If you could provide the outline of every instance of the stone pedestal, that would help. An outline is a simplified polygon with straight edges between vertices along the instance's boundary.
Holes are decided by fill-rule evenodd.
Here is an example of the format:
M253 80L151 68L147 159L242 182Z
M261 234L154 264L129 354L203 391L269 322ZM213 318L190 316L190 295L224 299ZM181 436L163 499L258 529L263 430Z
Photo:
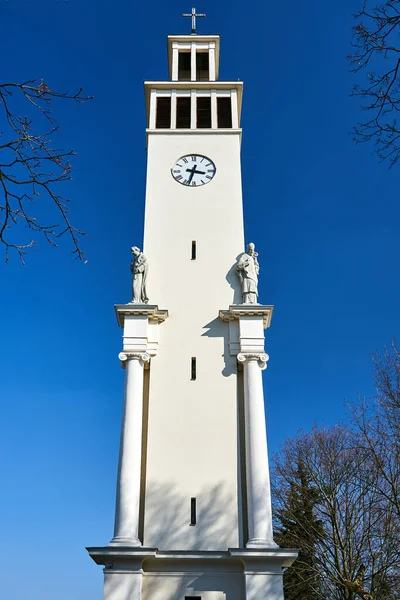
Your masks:
M205 600L284 600L283 591L283 570L291 565L297 556L297 549L256 549L240 548L223 551L199 551L195 552L173 551L162 551L157 549L112 547L102 548L88 548L89 554L98 565L104 565L104 573L105 579L103 600L182 600L187 596L197 596Z

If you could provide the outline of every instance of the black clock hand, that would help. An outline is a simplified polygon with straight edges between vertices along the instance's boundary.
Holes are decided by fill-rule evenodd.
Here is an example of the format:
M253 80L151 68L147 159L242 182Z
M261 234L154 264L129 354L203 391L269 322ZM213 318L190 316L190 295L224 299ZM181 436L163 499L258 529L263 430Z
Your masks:
M205 175L205 172L195 170L197 165L196 165L192 168L194 169L186 169L186 171L191 173L190 177L189 178L188 183L190 183L192 179L194 174L198 174Z
M196 170L196 165L193 165L195 166L191 169L186 169L187 172L190 172L190 175L188 181L189 186L193 178L195 170Z

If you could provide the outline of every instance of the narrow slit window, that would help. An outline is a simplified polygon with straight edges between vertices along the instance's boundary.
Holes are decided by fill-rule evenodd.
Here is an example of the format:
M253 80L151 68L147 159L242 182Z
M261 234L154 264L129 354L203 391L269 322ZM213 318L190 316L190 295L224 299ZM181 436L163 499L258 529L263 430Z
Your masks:
M192 260L196 260L196 241L192 241L191 252L191 258Z
M217 110L218 128L232 128L232 118L231 97L217 97Z
M171 114L171 97L157 97L156 116L156 128L170 128Z
M209 52L198 52L196 55L196 81L209 81Z
M197 97L197 128L211 128L211 97Z
M191 498L191 518L190 525L192 526L196 525L196 498Z
M196 359L197 358L193 357L191 359L191 380L196 380Z
M191 52L179 52L178 57L178 80L183 81L191 81Z
M201 597L202 596L185 596L185 600L202 600Z
M176 125L177 129L186 128L190 128L191 122L191 97L177 97L177 106Z

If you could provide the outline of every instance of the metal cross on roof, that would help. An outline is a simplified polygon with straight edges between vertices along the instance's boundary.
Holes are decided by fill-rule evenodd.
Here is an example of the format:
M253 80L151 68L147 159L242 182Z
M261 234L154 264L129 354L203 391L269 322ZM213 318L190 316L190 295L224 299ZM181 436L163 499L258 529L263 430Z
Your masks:
M196 17L206 17L206 14L196 14L196 9L194 8L192 8L192 10L191 14L182 14L183 17L191 17L192 19L192 27L191 32L192 34L196 34Z

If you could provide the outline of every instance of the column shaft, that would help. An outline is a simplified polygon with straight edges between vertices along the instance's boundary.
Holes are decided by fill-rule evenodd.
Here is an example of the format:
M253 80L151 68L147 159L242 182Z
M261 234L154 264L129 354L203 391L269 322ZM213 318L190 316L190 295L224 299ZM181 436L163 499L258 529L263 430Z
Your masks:
M257 358L250 358L244 362L245 427L246 451L246 467L249 539L247 544L248 548L252 546L276 547L273 537L270 482L265 420L262 372Z
M122 420L117 490L114 537L109 545L117 545L140 546L141 542L138 537L139 523L140 488L141 478L142 446L143 385L143 375L144 364L143 357L137 356L128 359L126 363L125 390L124 406Z

